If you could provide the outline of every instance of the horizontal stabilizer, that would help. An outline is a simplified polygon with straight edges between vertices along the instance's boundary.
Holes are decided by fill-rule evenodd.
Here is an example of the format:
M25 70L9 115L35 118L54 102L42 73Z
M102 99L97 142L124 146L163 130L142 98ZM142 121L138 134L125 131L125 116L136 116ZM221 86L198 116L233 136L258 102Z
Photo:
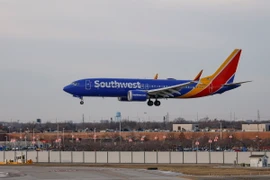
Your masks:
M194 79L193 81L199 81L203 71L202 69Z
M224 84L224 86L229 86L240 85L246 83L251 82L253 81L242 81L244 82L240 82L234 83Z

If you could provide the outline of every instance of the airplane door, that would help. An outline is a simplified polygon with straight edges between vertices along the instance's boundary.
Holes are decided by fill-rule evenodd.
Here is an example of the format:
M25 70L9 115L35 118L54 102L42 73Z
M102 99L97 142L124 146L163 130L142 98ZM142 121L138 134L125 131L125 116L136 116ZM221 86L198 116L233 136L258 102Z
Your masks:
M209 87L209 93L212 93L213 91L213 87L212 82Z
M89 80L85 80L85 88L86 90L90 90L91 88L91 81Z

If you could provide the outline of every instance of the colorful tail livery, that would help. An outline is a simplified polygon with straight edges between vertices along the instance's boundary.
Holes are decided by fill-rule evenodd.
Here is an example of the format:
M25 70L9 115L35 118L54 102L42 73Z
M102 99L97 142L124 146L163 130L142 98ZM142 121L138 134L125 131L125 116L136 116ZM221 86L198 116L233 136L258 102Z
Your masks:
M80 104L84 104L83 97L117 97L119 101L132 102L143 102L147 101L148 106L159 106L160 102L159 99L176 98L195 98L224 93L225 92L240 87L243 83L252 82L250 81L244 81L235 83L234 80L242 50L240 49L235 49L221 65L211 76L201 77L203 70L201 70L193 80L177 80L172 78L162 79L158 79L158 74L152 79L143 79L111 78L90 78L78 80L64 87L64 91L76 97L81 99Z

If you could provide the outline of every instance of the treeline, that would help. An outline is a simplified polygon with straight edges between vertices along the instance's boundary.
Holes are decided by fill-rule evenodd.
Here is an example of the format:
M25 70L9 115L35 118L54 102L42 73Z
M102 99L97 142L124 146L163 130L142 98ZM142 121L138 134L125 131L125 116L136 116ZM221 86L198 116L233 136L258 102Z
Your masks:
M74 123L71 121L56 123L49 122L43 123L20 123L16 122L12 123L2 123L2 128L1 126L2 131L13 133L11 132L22 132L26 131L33 132L46 132L44 131L53 132L58 130L61 131L64 129L66 131L80 132L81 131L99 131L109 129L113 131L119 131L119 121L115 121L111 120L111 121L99 123L88 122L86 123ZM213 119L215 120L207 119L201 120L197 122L193 121L186 120L182 118L178 118L174 120L169 122L164 121L162 122L149 121L141 122L129 120L121 120L121 131L132 131L157 130L167 130L172 131L172 124L178 124L176 123L182 124L197 123L200 129L204 129L206 128L211 129L228 128L237 130L241 130L244 121L229 121L221 120ZM260 121L260 123L269 123L270 121ZM253 121L252 123L257 123L259 122Z
M142 141L139 139L133 139L131 142L127 140L114 139L106 140L98 140L95 142L92 140L83 139L78 141L75 140L73 141L66 139L64 143L57 143L54 141L51 142L52 146L49 148L53 150L74 151L194 151L197 147L195 142L199 141L198 149L204 151L209 151L210 147L209 138L205 136L201 137L198 139L186 139L183 133L181 136L174 138L167 139L163 141L147 140ZM225 138L211 143L211 150L214 151L235 150L237 151L250 150L257 151L270 150L270 139L263 139L257 138L252 140L250 139L245 139L241 140L234 138Z

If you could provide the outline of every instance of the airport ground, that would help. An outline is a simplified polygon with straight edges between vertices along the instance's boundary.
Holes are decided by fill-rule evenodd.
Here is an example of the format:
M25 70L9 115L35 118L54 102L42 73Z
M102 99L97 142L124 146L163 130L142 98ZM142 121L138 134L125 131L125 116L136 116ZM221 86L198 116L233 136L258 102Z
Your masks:
M169 180L185 180L183 179L192 180L205 180L226 179L231 180L238 179L242 180L251 179L259 179L265 180L270 178L270 169L266 168L244 168L232 166L206 165L164 165L148 164L150 165L130 164L121 165L115 164L98 164L100 165L92 164L60 164L37 164L33 165L21 165L17 166L11 165L0 165L0 178L17 179L23 180L25 179L29 180L36 179L71 179L75 180L78 179L82 180L86 179L97 180L101 179L106 180L128 180L126 179L135 180L148 180L152 179Z

